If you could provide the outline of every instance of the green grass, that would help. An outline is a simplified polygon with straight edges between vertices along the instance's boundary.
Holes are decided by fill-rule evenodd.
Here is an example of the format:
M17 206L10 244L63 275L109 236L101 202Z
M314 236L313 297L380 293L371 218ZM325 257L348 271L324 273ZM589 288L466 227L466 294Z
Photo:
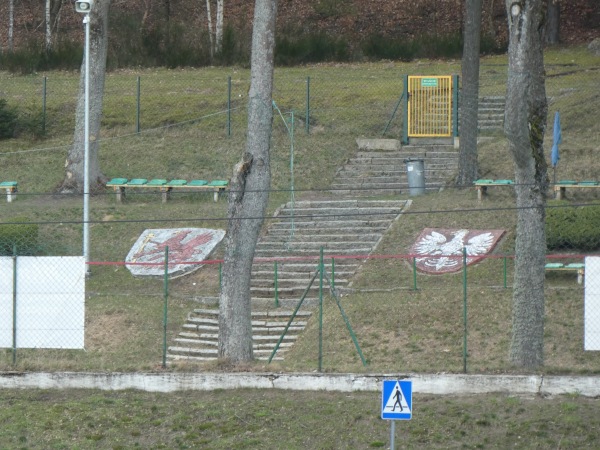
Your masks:
M0 411L0 441L3 447L37 449L57 448L104 449L147 448L194 448L217 449L244 448L297 449L315 448L330 449L368 449L389 447L390 421L380 419L381 399L379 393L367 392L342 393L265 390L241 390L203 392L147 393L137 391L49 390L0 390L3 407ZM413 420L397 422L395 442L405 448L596 448L600 423L595 399L568 396L523 398L499 394L461 397L445 397L414 394L413 399Z
M514 252L516 214L512 189L490 188L488 198L479 204L474 190L449 187L438 193L413 198L411 209L387 233L373 258L364 263L349 292L344 292L343 305L369 366L364 368L337 308L329 298L325 302L324 370L337 372L392 371L461 371L463 362L463 292L462 273L434 276L413 273L411 261L397 257L408 253L416 237L424 227L499 228L508 230L491 258L468 269L468 371L490 373L511 371L507 358L511 324L512 260L501 258ZM146 228L185 227L226 228L226 201L213 202L210 193L178 194L167 204L161 203L160 193L131 192L124 204L117 203L113 191L96 192L91 201L91 260L110 264L92 267L86 310L86 352L71 350L19 350L15 367L9 350L0 354L0 370L159 370L162 355L163 281L134 278L121 263L137 238ZM227 179L244 150L248 70L236 68L208 68L200 70L161 70L141 72L142 134L135 133L135 98L137 74L117 71L108 75L100 155L101 168L107 177ZM275 115L272 145L272 185L266 225L276 208L290 199L292 149L294 158L294 186L296 200L319 197L330 185L337 169L356 152L356 137L380 137L401 92L401 74L445 74L459 72L458 60L311 66L276 70L275 100L290 127L292 108L296 125L293 145L282 117ZM19 180L19 200L1 208L0 221L25 216L38 224L44 254L74 255L81 254L81 198L54 194L64 175L64 160L70 142L78 73L48 73L48 137L42 141L18 138L0 143L0 179ZM546 147L549 158L553 112L560 106L564 138L556 179L597 179L598 129L593 112L598 110L596 62L583 47L554 49L547 52L548 75L547 88L551 101ZM546 289L546 373L599 373L600 363L592 353L583 351L583 289L572 274L548 274ZM169 282L168 339L176 336L188 311L199 305L195 298L219 295L219 264L210 264L190 275ZM317 369L318 326L313 320L284 363L257 363L248 370L313 370ZM486 178L513 178L513 164L504 137L496 134L479 145L480 176ZM14 77L1 72L2 93L11 103L39 105L41 90L40 77ZM502 95L506 88L506 56L493 56L482 59L482 95ZM225 108L228 76L232 78L233 115L231 136L227 135ZM311 76L311 134L305 132L306 77ZM568 193L570 201L597 202L599 193L574 191ZM219 365L173 364L168 370L212 370ZM388 137L399 137L399 118L395 119ZM218 259L223 255L219 247L211 257Z

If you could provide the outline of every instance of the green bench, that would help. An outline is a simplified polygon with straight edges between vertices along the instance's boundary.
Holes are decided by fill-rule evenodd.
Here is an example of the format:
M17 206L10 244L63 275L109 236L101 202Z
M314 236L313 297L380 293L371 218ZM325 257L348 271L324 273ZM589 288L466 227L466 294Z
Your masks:
M505 180L479 179L473 182L477 191L478 200L481 201L483 197L487 195L487 188L491 186L509 186L514 184L512 180Z
M169 181L165 179L153 179L149 180L142 178L126 179L128 178L114 178L106 183L106 187L112 187L116 194L117 202L123 202L127 188L142 188L159 190L162 194L162 199L163 203L167 202L170 197L171 192L175 189L192 190L208 190L214 192L214 201L218 202L219 194L225 191L228 185L228 181L224 180L214 180L210 181L202 180L192 180L188 182L187 180L175 179Z
M600 188L600 183L595 180L585 180L581 181L569 180L561 180L555 184L553 188L554 190L556 199L560 200L564 198L566 193L566 188Z
M565 271L576 272L577 276L577 282L582 285L585 272L585 263L570 263L566 264L558 262L554 263L549 263L545 264L545 271Z
M14 181L2 181L4 182L0 182L0 188L4 189L6 192L7 198L7 202L11 202L14 200L16 200L16 196L18 188L18 182Z

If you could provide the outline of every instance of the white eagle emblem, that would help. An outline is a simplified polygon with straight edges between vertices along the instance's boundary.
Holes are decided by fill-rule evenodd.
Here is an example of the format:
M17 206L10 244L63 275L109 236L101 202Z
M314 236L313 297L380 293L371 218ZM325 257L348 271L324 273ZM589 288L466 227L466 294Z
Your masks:
M482 255L489 252L495 243L495 236L490 232L484 232L471 237L465 244L464 240L469 231L465 229L452 231L453 238L449 240L442 234L436 231L432 231L421 239L414 247L415 253L428 256L416 257L416 261L437 271L445 269L454 268L462 263L463 248L466 248L466 253L468 257L474 257ZM466 258L471 261L474 258Z

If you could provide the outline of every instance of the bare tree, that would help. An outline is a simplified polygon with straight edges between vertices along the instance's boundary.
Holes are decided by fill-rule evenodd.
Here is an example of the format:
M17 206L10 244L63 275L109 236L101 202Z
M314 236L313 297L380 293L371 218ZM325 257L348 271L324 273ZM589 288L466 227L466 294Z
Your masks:
M63 0L46 0L45 5L45 47L47 52L52 49L54 41L54 36L57 31L60 18L60 14L63 4Z
M206 0L207 18L208 31L209 33L210 51L211 57L222 52L223 30L223 23L224 9L223 0L217 0L217 7L215 25L213 29L212 9L211 4L212 0Z
M9 0L9 16L8 39L8 50L12 52L14 48L14 0Z
M108 15L110 0L96 0L90 14L90 41L89 64L90 75L89 112L89 169L90 191L94 192L105 180L100 170L98 156L99 145L98 141L101 123L108 40ZM81 71L78 101L76 111L76 121L74 135L74 142L67 155L65 178L60 189L63 192L83 192L84 184L84 147L85 139L84 132L85 128L84 113L85 71L84 60Z
M560 41L560 0L547 0L547 17L545 29L545 43L552 45L558 44Z
M465 18L463 51L462 60L462 85L460 127L460 141L459 170L457 184L463 186L471 185L478 177L478 156L477 145L478 123L479 83L479 63L482 5L482 0L466 0L464 14Z
M208 32L209 32L210 54L212 58L214 55L214 39L213 32L212 17L211 4L211 0L206 0L207 18Z
M231 181L228 205L228 228L226 236L222 286L220 298L219 335L218 356L236 364L253 359L252 344L251 305L250 285L252 264L256 245L268 202L270 183L270 143L273 119L272 100L275 33L275 24L277 0L256 0L255 5L252 44L251 69L251 79L248 102L248 122L246 150L242 159L235 167Z
M223 4L224 0L217 0L217 11L215 33L215 53L219 54L222 50L223 36Z
M516 202L518 212L513 302L512 338L510 352L510 362L521 368L534 369L543 365L544 297L546 235L545 230L545 218L546 196L549 183L543 145L547 116L547 102L545 90L545 77L543 55L543 28L546 0L522 0L518 2L506 0L509 29L508 72L505 119L505 131L515 166Z

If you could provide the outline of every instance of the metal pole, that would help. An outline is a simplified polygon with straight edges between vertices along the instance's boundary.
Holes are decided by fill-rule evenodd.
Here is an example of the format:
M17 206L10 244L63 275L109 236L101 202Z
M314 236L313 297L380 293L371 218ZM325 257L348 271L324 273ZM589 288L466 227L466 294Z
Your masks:
M42 107L43 111L42 131L45 135L46 129L46 112L47 92L47 78L48 77L44 76L43 81L43 103Z
M463 372L467 374L467 252L466 247L463 247L463 306L463 320L464 324L463 339Z
M505 290L507 287L507 258L508 257L504 256L503 261L503 286Z
M413 257L412 261L413 271L413 289L416 290L417 290L417 274L416 261L416 257Z
M402 136L401 143L405 145L408 144L409 139L408 136L408 99L409 95L408 90L408 75L403 75L403 84L404 88L403 97L403 117L402 132Z
M231 135L231 76L229 76L228 79L228 88L227 109L227 136L230 137Z
M454 98L453 105L453 137L459 137L459 116L458 118L459 110L459 75L453 75L453 100Z
M136 117L136 133L140 133L141 129L141 125L140 121L141 115L141 78L139 75L137 78L137 96Z
M274 279L275 299L275 307L279 307L278 287L278 265L276 260L274 263Z
M308 76L307 79L306 101L306 114L305 123L306 133L310 135L310 76Z
M335 260L333 256L331 259L331 289L334 290L335 290Z
M13 244L13 299L12 297L13 305L13 319L12 342L12 364L15 365L16 364L17 342L17 253L16 244Z
M89 191L90 187L89 172L89 67L90 29L90 15L86 14L83 20L85 27L85 59L84 106L84 194L83 229L83 254L86 265L86 276L90 273L89 264L90 259L89 250L90 246L89 225Z
M390 448L391 450L395 450L395 420L391 420L390 437Z
M167 331L168 309L168 246L165 247L164 266L164 279L163 284L164 290L163 294L164 294L163 322L163 349L162 368L166 368L167 344Z
M324 268L323 261L323 247L321 247L320 251L319 270L320 274L319 287L319 344L318 367L318 373L322 372L322 366L323 330L323 272Z

